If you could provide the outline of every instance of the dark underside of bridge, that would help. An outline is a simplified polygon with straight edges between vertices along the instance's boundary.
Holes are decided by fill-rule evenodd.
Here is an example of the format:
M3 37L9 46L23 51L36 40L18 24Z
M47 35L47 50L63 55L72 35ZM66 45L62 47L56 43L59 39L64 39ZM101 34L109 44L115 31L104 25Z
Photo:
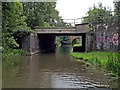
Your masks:
M64 33L60 34L38 34L39 43L40 51L46 51L50 50L55 47L55 44L56 36L82 36L82 46L80 47L75 47L73 48L73 52L85 52L85 47L86 49L85 45L86 47L86 34L84 33L76 33L74 34L70 33L72 34L68 33L70 34Z
M53 35L49 35L45 34L40 35L42 34L38 34L39 42L40 51L43 51L54 50L51 48L55 47L55 37L57 36Z

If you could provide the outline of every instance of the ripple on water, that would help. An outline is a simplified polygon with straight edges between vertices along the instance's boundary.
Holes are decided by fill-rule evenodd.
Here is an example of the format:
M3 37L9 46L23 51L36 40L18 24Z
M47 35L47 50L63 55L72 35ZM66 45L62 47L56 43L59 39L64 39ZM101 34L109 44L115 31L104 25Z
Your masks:
M88 79L84 79L87 77L81 76L77 77L79 76L77 76L73 73L54 73L54 75L53 73L51 77L52 79L52 87L57 88L106 88L110 87L107 85L103 85L99 83L94 81L93 83L93 81L91 82L92 81Z

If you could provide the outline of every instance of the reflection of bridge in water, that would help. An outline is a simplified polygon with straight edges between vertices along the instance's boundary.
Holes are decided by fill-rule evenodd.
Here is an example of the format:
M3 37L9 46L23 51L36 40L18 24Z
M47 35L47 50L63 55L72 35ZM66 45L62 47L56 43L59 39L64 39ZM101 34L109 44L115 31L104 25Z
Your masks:
M87 44L88 46L87 42L88 44L88 40L86 36L87 35L88 37L89 31L88 29L89 25L88 23L83 23L85 24L78 24L74 26L76 27L62 27L56 28L58 27L50 28L41 28L35 27L34 29L37 33L36 37L35 35L30 35L29 40L30 38L29 42L31 42L27 45L29 45L29 50L26 51L29 52L27 51L32 52L34 52L39 49L41 51L46 50L50 48L55 46L56 35L57 36L65 36L63 35L70 36L81 36L82 38L82 47L74 47L76 48L75 51L83 52L88 51ZM23 42L23 49L25 49L24 46L25 45ZM25 40L24 42L26 42Z

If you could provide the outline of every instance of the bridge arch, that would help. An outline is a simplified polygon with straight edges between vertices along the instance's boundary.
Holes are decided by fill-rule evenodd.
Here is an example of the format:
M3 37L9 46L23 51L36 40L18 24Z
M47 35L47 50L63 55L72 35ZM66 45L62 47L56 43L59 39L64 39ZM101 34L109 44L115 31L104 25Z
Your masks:
M72 36L71 40L72 42L72 47L74 44L78 44L77 43L76 39L80 39L82 37L80 36Z

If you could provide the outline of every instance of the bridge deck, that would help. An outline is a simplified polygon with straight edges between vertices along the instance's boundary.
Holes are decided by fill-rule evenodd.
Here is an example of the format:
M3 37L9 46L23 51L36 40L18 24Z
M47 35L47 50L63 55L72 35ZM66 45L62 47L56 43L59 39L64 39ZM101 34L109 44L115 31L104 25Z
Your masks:
M48 33L51 34L52 33L56 34L61 33L75 33L76 32L76 28L75 27L73 28L46 28L34 29L37 33L43 34L46 33L44 34Z

